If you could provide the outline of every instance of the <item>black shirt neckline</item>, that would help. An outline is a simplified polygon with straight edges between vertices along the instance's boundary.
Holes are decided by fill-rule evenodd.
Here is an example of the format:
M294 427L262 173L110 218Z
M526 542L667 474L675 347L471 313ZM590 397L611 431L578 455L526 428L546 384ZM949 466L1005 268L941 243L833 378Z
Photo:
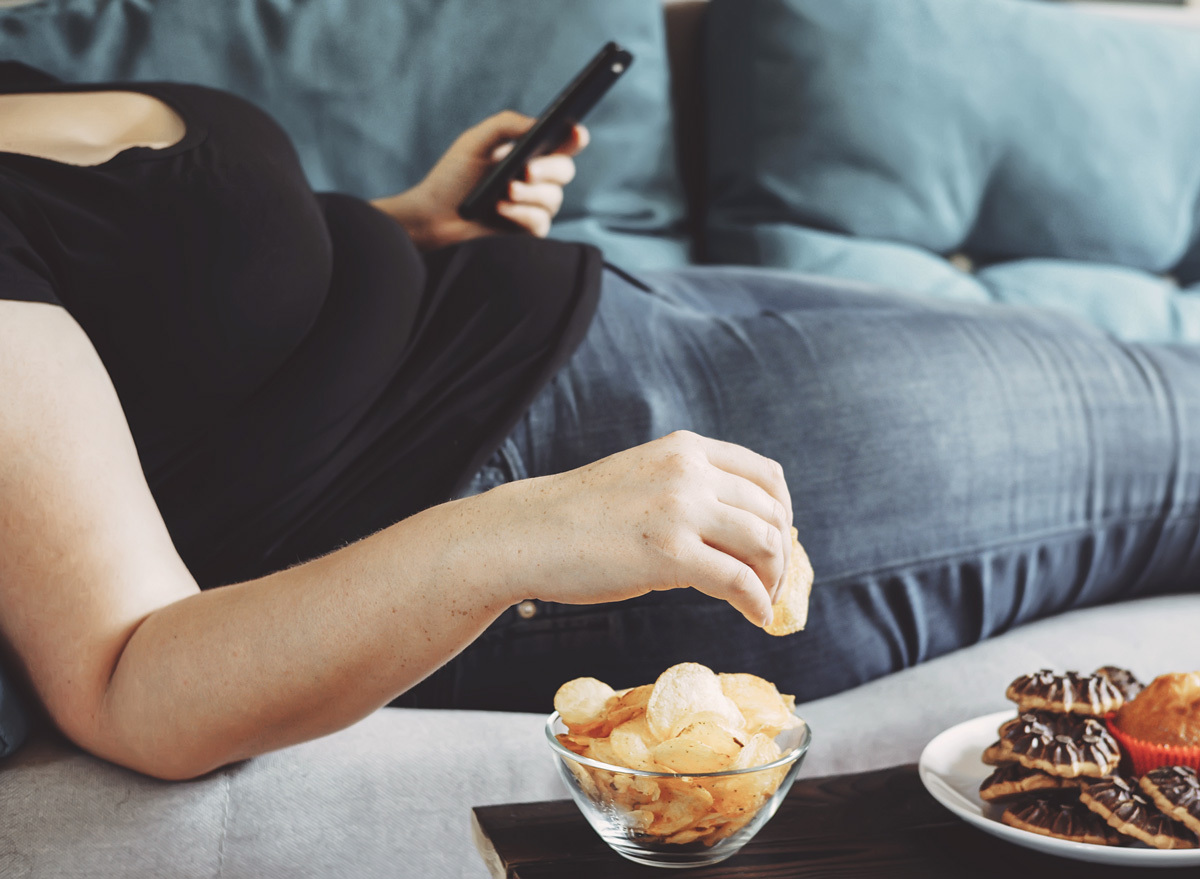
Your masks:
M0 159L32 162L85 171L110 168L132 161L168 158L195 148L206 139L208 131L192 110L178 85L157 82L83 83L66 83L53 76L18 62L0 62L0 94L80 93L110 91L143 94L160 101L174 111L184 123L185 131L182 137L173 144L162 148L135 146L125 148L101 163L80 165L31 154L0 150Z

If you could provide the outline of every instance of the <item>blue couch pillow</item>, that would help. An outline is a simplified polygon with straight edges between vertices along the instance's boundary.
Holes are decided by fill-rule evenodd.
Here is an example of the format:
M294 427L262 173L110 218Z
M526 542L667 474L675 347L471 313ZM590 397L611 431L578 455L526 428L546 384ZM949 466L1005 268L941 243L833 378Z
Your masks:
M1029 257L1107 263L1196 283L1200 272L1200 33L1120 20L1028 0L711 0L707 49L710 168L706 259L809 268L813 257L829 261L830 248L843 251L852 237L911 245L929 254L965 253L980 263ZM886 259L867 254L856 261L873 280L890 272Z
M417 182L463 129L506 107L535 115L608 39L620 41L637 56L629 72L587 120L593 136L555 228L555 235L599 244L611 260L635 266L663 266L687 262L682 189L676 171L663 17L660 4L643 0L575 0L566 6L553 0L319 0L219 0L41 0L35 4L0 11L0 58L19 60L68 80L162 79L197 82L232 90L268 109L293 136L313 186L371 197L397 192Z

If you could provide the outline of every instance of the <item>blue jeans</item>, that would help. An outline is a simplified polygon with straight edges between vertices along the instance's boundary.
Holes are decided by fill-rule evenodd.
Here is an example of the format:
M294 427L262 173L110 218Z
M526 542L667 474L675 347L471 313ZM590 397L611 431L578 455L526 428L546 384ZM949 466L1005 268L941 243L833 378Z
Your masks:
M1088 605L1194 587L1200 567L1200 347L1126 344L1072 317L1030 308L930 302L852 284L768 270L707 267L627 276L607 271L597 317L584 343L471 487L477 492L505 480L564 471L681 428L742 444L783 463L795 502L795 524L816 570L808 629L783 639L767 636L726 605L692 590L657 593L619 604L580 607L538 603L528 619L512 609L410 703L547 711L557 685L575 676L591 675L619 687L649 682L673 662L698 661L720 671L753 671L806 700L834 693L1045 616Z

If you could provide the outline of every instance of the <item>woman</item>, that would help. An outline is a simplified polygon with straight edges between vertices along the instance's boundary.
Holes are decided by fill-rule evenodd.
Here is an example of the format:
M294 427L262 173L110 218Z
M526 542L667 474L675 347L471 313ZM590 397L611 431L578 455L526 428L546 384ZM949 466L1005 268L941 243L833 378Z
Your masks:
M634 277L602 265L594 249L543 239L587 136L581 128L556 154L535 161L496 210L527 233L501 236L455 218L454 205L530 119L503 113L466 132L417 188L370 205L344 196L311 194L284 134L258 110L220 91L168 84L69 86L17 65L3 65L0 83L0 624L9 652L62 732L95 754L161 778L180 778L341 728L405 693L407 703L544 709L556 684L579 673L638 684L681 658L763 674L803 698L837 690L1051 611L1164 587L1194 568L1197 420L1184 401L1200 398L1195 350L1135 348L1051 315L921 305L888 294L776 273L707 268ZM793 515L819 574L809 632L779 640L759 631L788 560Z

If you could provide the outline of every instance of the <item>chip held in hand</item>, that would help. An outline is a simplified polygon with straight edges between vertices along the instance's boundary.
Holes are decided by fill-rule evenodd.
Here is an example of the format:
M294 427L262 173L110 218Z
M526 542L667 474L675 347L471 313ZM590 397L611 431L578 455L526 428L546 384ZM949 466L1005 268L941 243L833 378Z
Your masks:
M804 629L807 621L809 600L814 577L812 565L805 551L799 541L797 528L792 527L792 549L791 562L786 573L784 582L773 608L773 621L763 629L769 634L779 636L795 633Z

